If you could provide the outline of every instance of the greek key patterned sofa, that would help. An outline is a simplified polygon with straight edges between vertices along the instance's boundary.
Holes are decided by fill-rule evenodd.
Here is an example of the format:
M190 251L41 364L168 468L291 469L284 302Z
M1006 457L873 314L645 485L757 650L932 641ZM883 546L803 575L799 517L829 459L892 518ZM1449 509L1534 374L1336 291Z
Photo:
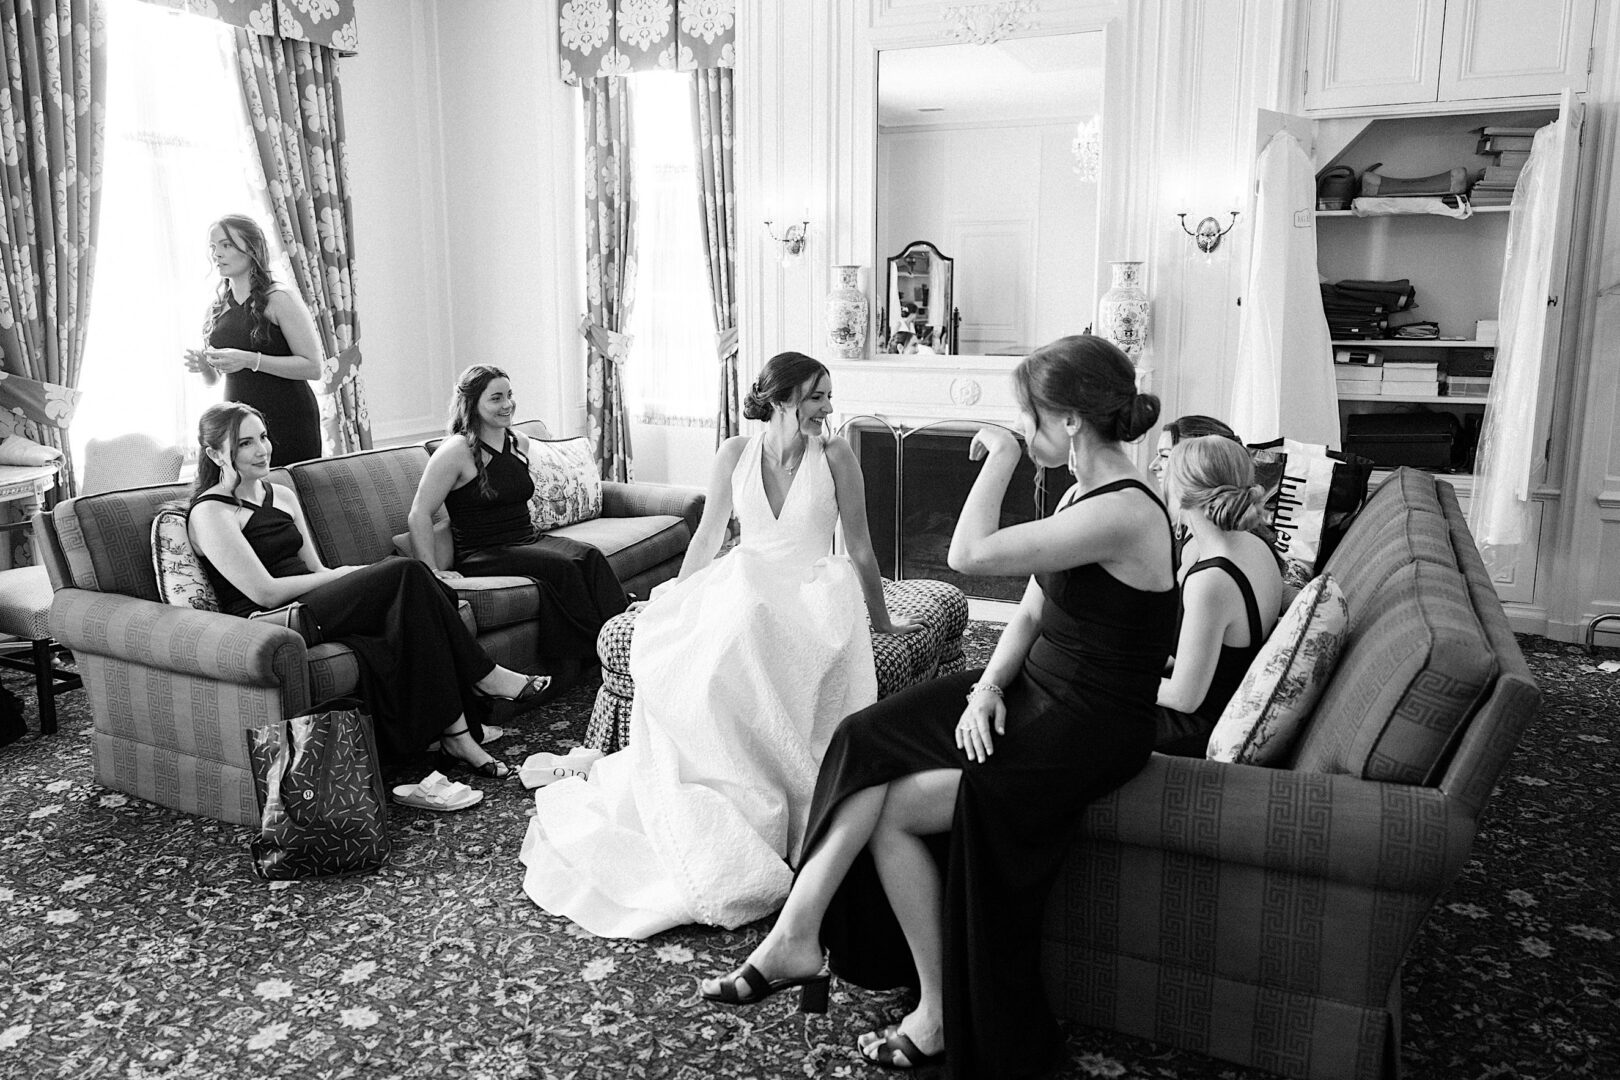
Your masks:
M1376 490L1326 567L1345 591L1351 621L1338 665L1285 769L1155 755L1143 773L1089 810L1047 909L1042 972L1054 1009L1074 1020L1308 1080L1397 1077L1399 1071L1401 962L1424 917L1465 865L1485 802L1540 699L1449 484L1404 468Z
M355 692L359 673L351 650L337 643L308 647L294 630L161 602L152 566L151 522L160 506L190 494L182 484L109 492L68 500L36 518L36 533L54 587L51 634L74 652L92 708L96 782L175 809L245 825L257 820L244 730L303 713L322 702ZM321 556L330 565L368 563L394 553L393 536L405 531L410 502L429 456L421 445L355 453L307 462L273 473L271 481L296 487ZM675 575L702 510L702 491L631 484L603 484L603 518L556 530L600 546L628 589L644 589ZM537 625L538 593L527 577L471 578L459 589L464 616L492 658L521 671L551 670L543 663L543 628Z

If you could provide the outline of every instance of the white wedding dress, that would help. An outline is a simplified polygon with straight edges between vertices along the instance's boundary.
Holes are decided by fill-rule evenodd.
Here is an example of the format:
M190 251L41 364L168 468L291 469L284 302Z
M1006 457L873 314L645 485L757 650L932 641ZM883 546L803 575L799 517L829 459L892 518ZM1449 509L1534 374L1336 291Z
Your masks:
M627 748L598 761L588 780L571 778L540 789L522 849L525 891L538 905L602 937L644 938L670 927L698 923L732 928L775 912L789 891L820 762L832 733L844 716L876 701L876 679L868 622L856 570L845 557L829 555L838 515L833 480L820 438L812 437L777 519L767 503L761 475L762 435L749 441L732 475L733 506L742 523L742 541L734 550L685 580L660 587L636 620L629 665L636 686Z

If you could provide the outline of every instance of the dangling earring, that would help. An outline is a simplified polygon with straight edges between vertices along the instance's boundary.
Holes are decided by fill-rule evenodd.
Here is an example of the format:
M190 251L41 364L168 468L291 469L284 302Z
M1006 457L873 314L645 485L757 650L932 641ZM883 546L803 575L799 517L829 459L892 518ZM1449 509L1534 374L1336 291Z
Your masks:
M1065 427L1068 438L1068 444L1067 465L1072 475L1078 477L1078 455L1077 438L1079 429L1077 424L1066 422Z

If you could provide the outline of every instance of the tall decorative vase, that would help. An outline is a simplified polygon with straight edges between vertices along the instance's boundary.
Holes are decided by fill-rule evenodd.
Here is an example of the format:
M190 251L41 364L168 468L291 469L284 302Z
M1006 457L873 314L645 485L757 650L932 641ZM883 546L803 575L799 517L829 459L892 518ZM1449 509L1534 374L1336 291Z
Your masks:
M1121 348L1134 363L1140 363L1148 337L1150 322L1149 300L1142 286L1143 261L1115 261L1110 263L1112 277L1110 289L1100 298L1098 310L1098 330L1101 335Z
M833 287L826 297L825 318L829 341L835 355L840 358L853 359L864 357L868 327L869 303L859 284L859 265L835 265L833 269Z

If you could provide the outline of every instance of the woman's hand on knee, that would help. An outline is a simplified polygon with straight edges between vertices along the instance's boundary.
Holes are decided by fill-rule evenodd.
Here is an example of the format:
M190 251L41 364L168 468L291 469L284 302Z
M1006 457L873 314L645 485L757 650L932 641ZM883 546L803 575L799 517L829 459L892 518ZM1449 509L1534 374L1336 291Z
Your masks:
M993 753L994 736L1005 735L1005 708L1000 688L988 683L975 684L968 694L968 703L955 730L955 743L967 756L970 761L982 763Z
M449 569L431 568L434 574L441 581L456 581L464 579L464 575L459 572Z

